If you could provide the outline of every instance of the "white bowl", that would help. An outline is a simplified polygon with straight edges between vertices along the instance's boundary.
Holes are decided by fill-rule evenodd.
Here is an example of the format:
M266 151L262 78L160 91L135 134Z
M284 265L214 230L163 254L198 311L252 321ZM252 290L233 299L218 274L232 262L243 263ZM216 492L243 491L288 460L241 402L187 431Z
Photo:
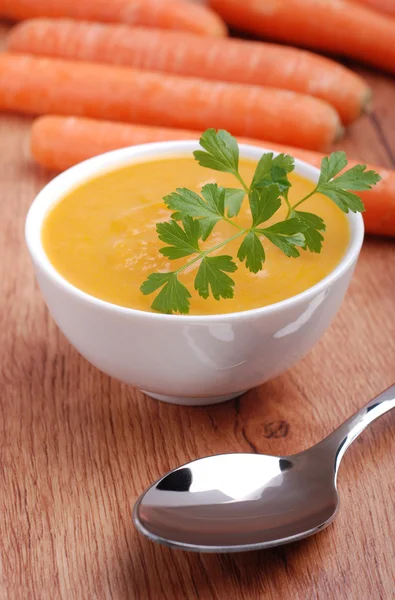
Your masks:
M55 270L44 251L41 239L41 232L43 221L50 208L72 189L99 174L135 162L159 156L189 154L199 147L198 142L184 141L147 144L110 152L86 161L64 172L49 183L36 197L28 213L26 224L26 238L38 281L48 307L54 319L67 338L83 356L98 368L109 375L143 390L152 397L174 403L188 405L206 405L225 401L282 373L307 353L323 334L338 311L350 282L363 240L363 220L360 214L348 216L351 233L351 239L344 257L335 269L317 284L300 294L272 305L244 312L206 316L165 315L124 308L93 297L73 286ZM319 170L296 159L296 172L314 182L318 180ZM242 157L258 160L264 151L252 146L240 145L240 153Z

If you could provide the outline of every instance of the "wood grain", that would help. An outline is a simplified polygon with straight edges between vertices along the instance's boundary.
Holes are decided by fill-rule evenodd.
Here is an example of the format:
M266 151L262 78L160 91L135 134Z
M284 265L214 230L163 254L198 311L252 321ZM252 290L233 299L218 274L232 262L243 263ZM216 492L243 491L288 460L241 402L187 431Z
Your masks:
M156 546L142 538L133 528L130 512L137 497L155 478L181 463L211 453L238 451L288 454L306 448L323 437L360 406L395 380L395 246L392 240L367 239L350 292L333 326L309 355L288 373L232 402L208 408L183 408L161 404L103 375L83 360L61 335L50 318L34 280L23 237L24 220L29 204L51 175L31 165L28 152L29 119L1 115L0 120L0 488L0 598L4 600L150 600L225 600L289 598L293 600L362 599L387 600L394 597L395 561L395 483L393 473L395 414L389 414L361 436L345 459L340 475L341 510L334 524L314 538L269 551L226 556L187 554ZM357 158L392 166L395 149L395 83L383 75L366 73L376 91L375 111L352 128L343 146Z

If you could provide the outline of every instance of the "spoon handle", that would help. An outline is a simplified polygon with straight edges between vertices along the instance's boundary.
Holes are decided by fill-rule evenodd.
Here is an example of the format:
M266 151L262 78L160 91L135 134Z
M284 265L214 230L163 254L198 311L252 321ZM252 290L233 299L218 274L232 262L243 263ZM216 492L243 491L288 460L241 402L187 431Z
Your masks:
M395 385L393 385L373 399L365 406L334 431L318 445L327 451L332 450L335 456L335 472L337 472L341 461L345 453L349 447L362 432L374 421L395 407Z

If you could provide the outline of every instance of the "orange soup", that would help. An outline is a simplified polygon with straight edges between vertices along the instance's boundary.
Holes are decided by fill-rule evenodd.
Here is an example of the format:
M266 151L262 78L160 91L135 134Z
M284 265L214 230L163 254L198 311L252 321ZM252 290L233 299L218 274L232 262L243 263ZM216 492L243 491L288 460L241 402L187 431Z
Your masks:
M45 251L56 270L74 286L95 297L122 306L150 312L154 295L144 297L139 287L151 272L175 270L189 259L170 261L158 251L164 244L157 239L156 222L167 221L171 214L161 199L181 186L199 192L206 183L215 182L224 187L238 187L233 175L202 168L192 157L167 157L134 164L95 177L70 192L49 211L43 226L42 238ZM240 244L240 239L222 248L220 252L234 257L239 269L231 275L235 282L235 298L218 301L211 297L205 300L196 293L193 285L198 262L180 275L180 280L192 293L190 315L227 313L247 310L268 305L296 295L317 283L332 271L342 259L349 242L350 233L347 218L331 200L321 195L315 195L304 203L302 210L313 212L323 218L327 227L321 255L301 250L300 258L289 258L270 242L263 240L266 258L263 270L256 274L251 273L235 258ZM310 181L291 173L290 201L294 203L309 193L314 187ZM226 223L219 223L206 243L212 246L233 235L234 228ZM240 173L246 181L251 182L256 165L255 161L241 160ZM248 228L251 219L247 199L238 217L239 224ZM276 221L285 217L285 207L274 216Z

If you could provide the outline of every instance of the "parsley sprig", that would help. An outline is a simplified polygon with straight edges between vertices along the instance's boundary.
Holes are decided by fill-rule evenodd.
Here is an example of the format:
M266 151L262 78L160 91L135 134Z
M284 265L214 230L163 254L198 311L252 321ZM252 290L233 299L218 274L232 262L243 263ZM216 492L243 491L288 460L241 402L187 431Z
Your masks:
M366 171L366 165L360 165L344 170L348 163L344 152L336 152L323 159L319 181L313 191L291 206L288 195L291 184L288 177L295 167L293 156L282 154L275 156L271 153L263 154L258 163L250 186L244 181L239 171L239 148L236 139L224 130L207 129L200 139L201 150L194 151L194 157L201 166L223 172L231 173L239 183L242 188L223 188L214 183L205 185L200 195L188 189L180 188L165 197L164 202L172 212L170 222L157 223L158 238L166 245L160 249L161 254L172 260L190 257L183 265L174 271L151 273L141 287L142 293L146 295L159 291L151 305L154 310L168 314L176 313L189 314L191 293L180 280L183 271L195 263L200 262L194 283L195 291L205 299L212 295L216 300L233 298L235 282L230 275L238 268L233 256L216 253L236 238L241 240L236 259L254 274L261 270L266 259L262 239L266 238L288 257L297 258L302 250L317 253L321 252L326 227L322 218L312 213L297 210L307 199L318 193L326 195L345 213L365 211L360 197L352 192L370 190L381 178L375 171ZM226 221L235 228L235 234L210 248L203 248L201 243L207 241L218 222ZM237 216L246 198L249 204L251 219L250 227L244 228L232 219ZM287 217L271 225L266 224L278 211L284 202L287 208Z

